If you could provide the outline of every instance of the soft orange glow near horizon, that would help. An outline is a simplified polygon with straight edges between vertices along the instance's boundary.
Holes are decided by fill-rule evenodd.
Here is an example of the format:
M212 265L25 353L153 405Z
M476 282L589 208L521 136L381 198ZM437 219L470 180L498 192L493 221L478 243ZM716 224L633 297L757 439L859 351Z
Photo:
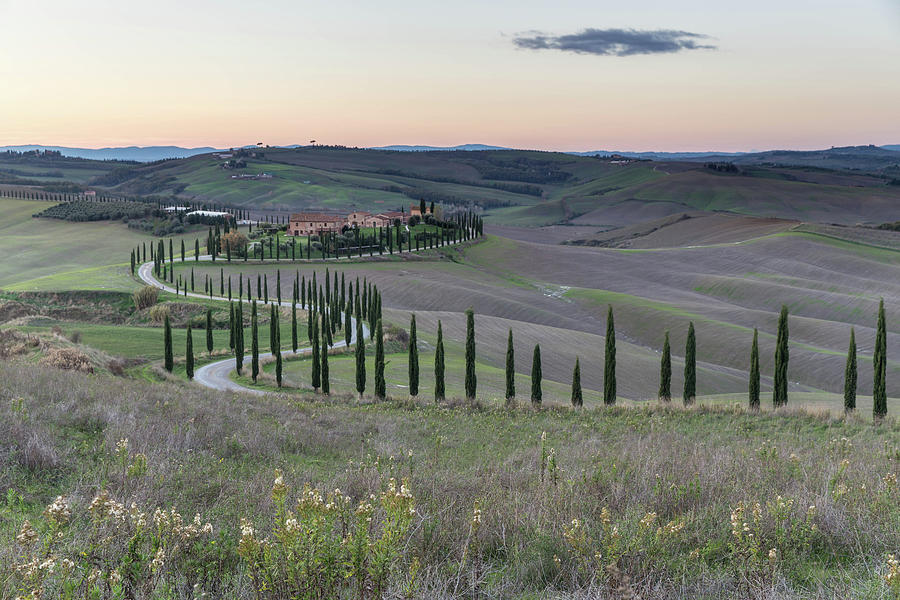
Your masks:
M0 1L0 19L16 25L5 36L6 51L0 58L0 75L8 84L0 96L0 145L37 144L94 147L129 145L234 146L262 142L277 146L310 141L351 146L481 143L524 148L571 150L739 150L900 143L900 18L888 0L870 0L850 6L831 0L789 10L769 0L719 13L703 9L699 0L674 4L655 0L639 11L611 3L498 3L489 7L467 0L454 8L395 0L376 8L351 2L296 4L276 1L256 8L233 2L196 2L187 7L168 1L140 7L97 1L77 5L55 2L26 6ZM676 29L706 34L717 49L620 57L515 49L510 36L536 28L561 34L580 31L585 24L646 30Z

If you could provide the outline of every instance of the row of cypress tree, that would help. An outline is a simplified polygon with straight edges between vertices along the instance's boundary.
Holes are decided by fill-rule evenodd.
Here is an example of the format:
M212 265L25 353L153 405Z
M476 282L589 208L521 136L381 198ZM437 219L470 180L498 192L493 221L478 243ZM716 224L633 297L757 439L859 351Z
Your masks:
M385 398L383 328L381 314L381 295L375 286L357 279L354 297L352 281L348 300L343 272L339 289L335 273L333 289L330 283L331 273L326 269L325 286L317 286L314 272L308 288L295 277L292 301L292 348L297 352L297 302L308 309L308 333L312 348L312 386L326 394L330 392L328 373L328 349L332 346L334 330L343 326L347 346L352 340L350 329L355 306L356 331L356 390L361 398L366 389L365 343L362 327L363 320L368 321L375 346L374 394L378 398ZM789 327L787 306L782 306L778 320L773 381L773 405L776 409L788 403ZM874 353L873 417L877 420L886 416L886 326L883 299L879 304ZM616 403L616 352L613 310L610 305L607 316L604 369L604 403L610 405ZM469 400L476 398L477 386L474 312L470 309L466 311L465 394ZM696 332L692 321L688 329L685 350L683 404L692 405L696 396ZM844 406L848 413L856 409L857 367L855 331L852 327L845 371ZM758 409L760 405L760 370L758 330L754 329L751 347L748 393L750 409ZM241 372L243 360L243 331L242 302L230 305L230 346L235 352L237 372ZM410 320L408 353L409 394L414 397L419 394L419 367L416 319L414 313ZM671 385L672 375L670 338L667 330L664 338L660 370L659 399L668 403L672 397ZM270 347L276 361L276 379L280 388L282 381L282 365L279 310L272 303L270 318ZM436 401L445 398L445 375L442 325L439 320L434 369ZM537 406L542 403L542 374L540 344L533 349L531 376L531 402ZM511 402L515 397L515 354L512 329L509 329L506 358L506 399ZM252 377L255 382L259 374L258 330L256 301L251 298L251 328ZM583 399L580 377L580 359L576 358L572 379L571 403L581 407ZM165 368L171 372L173 366L171 325L167 314L164 325ZM186 355L188 378L193 376L192 333L188 326ZM207 352L213 352L212 320L211 310L206 310ZM309 302L300 290L309 291ZM343 323L338 315L345 312ZM278 293L280 303L280 271Z

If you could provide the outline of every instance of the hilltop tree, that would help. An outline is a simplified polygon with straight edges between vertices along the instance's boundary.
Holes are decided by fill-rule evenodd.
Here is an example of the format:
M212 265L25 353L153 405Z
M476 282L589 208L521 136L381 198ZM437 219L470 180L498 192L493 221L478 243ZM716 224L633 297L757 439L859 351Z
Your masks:
M658 394L658 398L665 402L671 401L671 377L672 373L671 362L671 353L670 346L669 331L665 331L664 343L661 360L660 375L660 381Z
M213 341L212 317L212 313L211 309L207 309L206 314L206 345L208 353L211 354L214 348Z
M750 365L749 392L749 407L753 410L758 410L760 406L760 368L759 359L758 336L758 331L755 327L752 341Z
M531 402L534 407L539 407L542 402L542 385L541 356L539 344L536 344L533 353L533 359L531 375Z
M384 372L385 366L383 338L382 322L380 318L376 323L375 346L375 357L374 394L377 399L384 399L386 396L386 385Z
M845 370L844 399L844 404L845 412L853 412L856 407L857 377L857 355L854 328L851 328L851 334Z
M696 345L695 332L693 322L690 322L687 337L685 355L684 380L683 402L685 406L693 404L696 396Z
M786 305L783 305L779 316L775 358L775 368L773 388L773 403L776 408L786 405L788 400L787 380L789 355L788 342L789 335L788 326L788 310Z
M512 330L510 327L508 334L508 339L506 355L505 375L506 387L506 400L508 404L513 402L515 398L515 370L514 347Z
M445 397L445 382L444 378L445 372L443 336L441 320L438 321L437 338L434 361L435 383L435 402L443 401Z
M419 366L417 341L416 318L414 313L411 318L409 338L408 355L409 395L414 398L418 395L419 383Z
M583 400L581 383L580 366L579 358L576 358L576 361L573 373L571 396L571 402L574 407L579 408L583 406Z
M186 374L189 380L193 379L194 373L194 358L193 354L192 331L190 324L188 324L186 332L186 353L185 358L186 370Z
M170 320L168 313L164 317L164 364L165 370L171 373L174 367L174 361L172 343L172 334Z
M876 421L883 419L887 414L886 377L886 365L887 345L886 324L883 298L879 304L875 345L873 355L874 378L873 391L873 416Z
M356 389L360 400L361 400L366 387L365 345L361 319L356 318L356 346L355 350L356 368Z
M616 347L613 311L610 304L608 310L605 347L604 392L604 404L611 405L615 404L617 397L616 366Z
M259 357L258 334L258 318L256 301L253 301L251 307L251 374L253 382L256 383L259 373Z
M476 393L477 380L475 370L475 341L474 318L474 313L471 308L466 311L467 329L465 351L465 388L466 398L470 400L474 400Z
M319 318L313 318L312 323L312 346L311 350L312 362L312 366L311 381L314 391L318 392L321 385L321 370L320 347L319 322Z

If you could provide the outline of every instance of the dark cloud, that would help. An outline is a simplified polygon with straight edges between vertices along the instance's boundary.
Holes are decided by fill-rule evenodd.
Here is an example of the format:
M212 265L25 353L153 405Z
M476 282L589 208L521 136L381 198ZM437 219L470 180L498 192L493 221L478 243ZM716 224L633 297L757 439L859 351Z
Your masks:
M550 35L540 32L529 32L517 35L512 42L519 48L535 50L557 50L582 54L589 54L609 56L628 56L642 54L675 53L683 50L706 49L716 49L716 46L701 42L710 38L706 35L676 30L594 29L590 28L577 33L557 36Z

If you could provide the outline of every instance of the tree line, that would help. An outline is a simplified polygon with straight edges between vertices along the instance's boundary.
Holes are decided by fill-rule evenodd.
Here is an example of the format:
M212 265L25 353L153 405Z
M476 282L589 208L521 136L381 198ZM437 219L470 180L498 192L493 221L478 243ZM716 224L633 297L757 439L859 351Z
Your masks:
M297 307L307 310L307 338L311 345L311 382L315 392L330 393L328 352L334 345L334 335L343 328L345 346L355 341L355 389L361 399L367 390L366 349L363 321L369 325L369 341L375 344L374 398L385 399L386 388L381 294L376 286L366 280L347 283L344 274L334 278L326 268L324 285L317 284L315 271L309 281L297 271L292 288L291 312L292 324L292 350L297 353ZM883 299L878 308L874 354L873 417L877 423L887 415L886 375L887 337ZM788 405L789 325L788 307L782 305L777 326L772 402L775 409ZM613 309L609 305L605 340L603 402L610 407L617 402L616 339ZM695 403L697 384L697 342L694 324L690 321L685 344L682 401L686 407ZM476 350L474 312L470 309L465 312L466 326L464 387L466 399L474 401L477 395ZM230 348L234 352L236 372L242 373L244 354L243 302L230 304ZM847 413L856 411L857 367L855 332L852 327L845 371L844 408ZM759 410L761 398L758 330L754 328L751 346L748 388L748 405L751 410ZM408 352L408 389L411 397L417 397L420 389L416 315L410 317ZM434 364L434 401L439 402L446 398L445 363L442 323L438 320ZM666 330L661 356L658 399L669 403L673 398L670 335ZM532 358L530 400L533 406L540 407L543 401L541 348L539 343L533 347ZM515 351L513 331L509 328L505 369L505 397L509 404L517 399L515 376ZM282 386L282 364L279 319L279 312L272 303L270 321L270 349L276 360L276 380ZM251 307L251 377L255 383L259 374L257 303L249 294L250 284L248 279L248 301ZM571 403L575 408L583 406L580 357L576 357L571 380ZM165 324L166 369L172 371L171 332L167 316ZM212 353L211 316L207 312L207 350ZM188 328L187 362L191 365L188 376L192 377L191 332ZM278 285L280 304L280 274Z

